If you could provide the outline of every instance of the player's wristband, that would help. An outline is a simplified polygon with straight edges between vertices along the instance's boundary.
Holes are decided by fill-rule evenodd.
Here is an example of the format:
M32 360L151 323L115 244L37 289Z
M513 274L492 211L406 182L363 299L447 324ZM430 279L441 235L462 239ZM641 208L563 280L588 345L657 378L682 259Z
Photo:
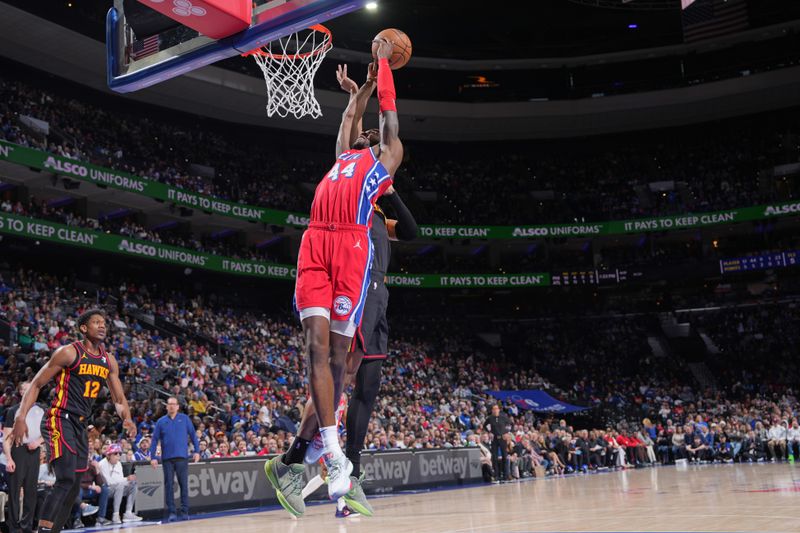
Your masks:
M396 106L396 93L394 85L392 72L387 58L382 58L378 60L378 74L377 78L379 103L381 112L388 111L397 111Z

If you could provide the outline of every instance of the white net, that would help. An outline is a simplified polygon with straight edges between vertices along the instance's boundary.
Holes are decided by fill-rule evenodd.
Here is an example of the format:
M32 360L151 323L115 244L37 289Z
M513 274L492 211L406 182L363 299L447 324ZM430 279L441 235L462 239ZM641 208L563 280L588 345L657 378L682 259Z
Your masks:
M251 53L263 73L267 89L267 115L271 118L274 114L284 118L291 114L296 118L310 116L315 119L322 115L319 104L315 97L313 82L315 74L328 51L332 48L330 31L321 26L314 26L308 29L274 41Z

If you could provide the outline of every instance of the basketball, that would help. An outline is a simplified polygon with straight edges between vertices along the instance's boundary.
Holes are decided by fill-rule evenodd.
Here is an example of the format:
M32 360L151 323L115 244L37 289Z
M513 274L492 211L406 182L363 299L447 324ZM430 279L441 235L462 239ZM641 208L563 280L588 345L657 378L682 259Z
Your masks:
M412 54L412 44L406 33L398 29L391 28L385 29L376 35L375 39L385 39L392 43L394 47L393 53L389 61L390 67L393 71L399 69L406 65ZM374 59L376 56L377 44L373 42L372 47L372 53Z

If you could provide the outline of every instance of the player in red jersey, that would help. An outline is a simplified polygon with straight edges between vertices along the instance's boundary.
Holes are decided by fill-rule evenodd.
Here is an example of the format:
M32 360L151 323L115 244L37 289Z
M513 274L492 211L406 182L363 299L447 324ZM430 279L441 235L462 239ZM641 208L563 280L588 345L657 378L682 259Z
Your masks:
M317 424L301 423L301 430L287 453L265 463L265 472L284 508L297 517L305 511L302 495L305 451L318 426L326 449L325 459L328 472L328 492L331 500L346 495L358 481L350 477L352 466L340 447L335 422L336 405L342 392L348 351L361 318L369 284L372 249L369 232L375 200L391 188L394 174L402 161L403 147L398 135L399 123L396 108L394 83L388 60L394 47L390 42L378 41L376 78L380 109L380 129L364 131L351 141L375 84L371 76L358 91L351 91L348 105L344 112L336 144L336 162L317 187L311 210L311 221L302 239L298 260L295 302L301 318L309 364L309 388L316 412Z
M47 459L51 464L56 478L54 486L44 502L38 526L39 533L59 532L70 514L80 487L81 473L87 469L88 442L86 421L102 387L107 385L119 416L130 437L134 439L137 431L132 419L119 374L119 370L115 357L104 349L102 343L106 336L106 321L102 312L96 309L84 312L78 319L77 325L85 340L58 348L47 363L40 369L23 397L14 422L11 438L19 445L28 431L25 419L29 410L36 400L42 387L55 378L56 390L52 405L42 420L42 435L46 447Z

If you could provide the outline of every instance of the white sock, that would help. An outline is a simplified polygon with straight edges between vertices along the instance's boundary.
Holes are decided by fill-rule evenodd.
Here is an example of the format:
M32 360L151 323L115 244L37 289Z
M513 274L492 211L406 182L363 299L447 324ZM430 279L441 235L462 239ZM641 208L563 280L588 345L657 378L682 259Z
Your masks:
M305 499L311 494L324 484L324 482L321 476L317 475L308 482L302 491L302 498Z
M345 507L345 502L343 497L339 497L337 501L337 510L340 511Z
M326 452L333 454L333 458L337 458L343 454L339 442L338 432L336 426L329 426L320 428L320 432Z

